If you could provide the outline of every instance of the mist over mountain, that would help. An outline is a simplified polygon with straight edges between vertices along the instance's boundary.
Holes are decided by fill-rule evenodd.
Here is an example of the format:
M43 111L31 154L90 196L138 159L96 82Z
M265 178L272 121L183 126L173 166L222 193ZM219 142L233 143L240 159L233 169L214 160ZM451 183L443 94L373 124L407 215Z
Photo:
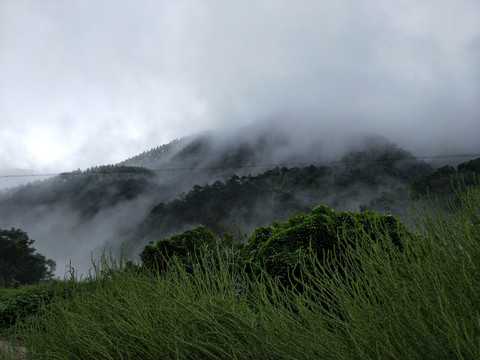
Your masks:
M327 204L337 210L360 210L374 207L380 212L401 214L408 203L408 183L434 170L428 163L418 160L408 151L379 136L365 135L335 137L327 132L296 129L294 124L284 128L276 127L267 121L232 130L212 131L179 139L144 152L117 164L64 173L49 179L10 189L0 195L0 228L20 228L36 241L37 250L57 262L57 275L62 276L69 262L80 272L86 272L91 264L91 257L97 257L106 246L116 254L123 248L131 255L150 241L177 233L197 224L204 224L220 235L224 232L250 232L256 227L272 221L286 219L292 212Z

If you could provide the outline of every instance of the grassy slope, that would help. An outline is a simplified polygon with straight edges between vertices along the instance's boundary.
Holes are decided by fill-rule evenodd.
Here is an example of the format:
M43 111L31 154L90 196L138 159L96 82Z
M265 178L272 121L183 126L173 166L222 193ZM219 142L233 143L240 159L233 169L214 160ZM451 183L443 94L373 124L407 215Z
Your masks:
M243 274L234 252L219 249L216 255L206 253L201 259L205 263L189 275L174 265L169 272L156 277L134 271L116 271L121 265L105 263L97 269L97 277L78 285L70 298L53 302L36 322L30 322L23 330L22 336L32 358L41 359L335 359L480 359L480 188L468 188L461 196L461 205L449 214L439 209L417 212L418 234L402 240L406 245L403 252L377 242L361 241L355 250L347 248L347 266L339 271L319 267L307 270L303 279L305 291L300 294L283 289L279 283L266 275L252 280Z

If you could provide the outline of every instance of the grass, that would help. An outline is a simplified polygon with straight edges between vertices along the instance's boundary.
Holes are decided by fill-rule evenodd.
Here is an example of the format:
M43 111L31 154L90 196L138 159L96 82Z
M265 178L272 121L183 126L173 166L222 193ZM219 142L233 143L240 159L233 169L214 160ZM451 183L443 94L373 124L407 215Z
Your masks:
M71 281L50 280L44 281L34 285L24 285L17 288L0 288L0 336L8 337L20 324L31 320L41 307L49 303L54 298L63 297L67 297L72 286L76 286L75 282Z
M199 265L188 272L175 260L166 272L155 274L125 267L123 263L105 259L96 266L91 277L75 283L68 297L60 297L43 307L36 319L23 325L19 332L28 350L27 356L32 359L480 359L480 187L471 187L458 194L449 213L436 206L425 206L414 210L418 228L415 235L405 234L402 239L402 251L377 236L377 241L370 240L367 234L360 234L355 247L345 246L342 260L331 255L327 266L322 265L311 255L305 262L301 279L295 279L303 286L301 292L285 288L276 280L263 273L253 278L244 273L238 254L234 250L218 248L215 253L205 252L199 257Z

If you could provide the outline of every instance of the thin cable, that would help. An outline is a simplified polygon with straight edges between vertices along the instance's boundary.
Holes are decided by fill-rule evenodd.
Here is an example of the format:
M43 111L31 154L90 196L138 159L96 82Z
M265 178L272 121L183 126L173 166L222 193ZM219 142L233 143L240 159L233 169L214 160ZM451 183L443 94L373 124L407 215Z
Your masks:
M12 178L31 177L42 177L55 176L60 174L58 173L49 173L47 174L27 174L19 175L21 174L5 175L0 175L0 178Z
M335 160L316 162L293 163L273 164L259 164L253 165L231 166L205 167L189 167L173 168L151 169L146 168L146 172L150 171L155 172L180 171L209 170L243 169L246 168L265 168L286 167L301 166L320 165L340 163L354 163L377 162L395 161L416 160L436 159L459 158L465 158L480 157L479 153L475 154L471 154L437 155L409 157L395 158L366 159L352 160L348 160L344 159L340 160ZM34 177L42 177L62 175L72 176L73 175L98 174L131 174L141 173L143 171L139 170L140 171L101 171L79 172L48 173L40 174L22 174L0 175L0 178L11 178Z

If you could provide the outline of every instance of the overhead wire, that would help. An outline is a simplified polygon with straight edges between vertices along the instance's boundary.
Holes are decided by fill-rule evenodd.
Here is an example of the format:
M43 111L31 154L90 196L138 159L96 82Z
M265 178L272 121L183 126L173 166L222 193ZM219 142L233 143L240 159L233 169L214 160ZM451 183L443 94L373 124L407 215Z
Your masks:
M158 169L150 169L146 168L147 171L157 172L178 171L211 170L241 169L252 168L272 168L285 167L302 166L321 165L341 163L354 163L377 162L395 161L418 160L436 159L467 158L480 157L480 153L474 153L472 154L458 154L438 155L416 156L396 158L383 158L361 159L352 159L328 160L316 162L306 162L267 164L257 164L249 165L227 166L199 167L160 168ZM14 174L0 175L0 178L11 178L34 177L51 177L59 175L67 175L71 176L86 174L84 172L71 171L73 172L49 173L27 174ZM117 171L113 170L104 171L100 170L98 171L89 171L88 174L104 174L129 173L129 171Z

